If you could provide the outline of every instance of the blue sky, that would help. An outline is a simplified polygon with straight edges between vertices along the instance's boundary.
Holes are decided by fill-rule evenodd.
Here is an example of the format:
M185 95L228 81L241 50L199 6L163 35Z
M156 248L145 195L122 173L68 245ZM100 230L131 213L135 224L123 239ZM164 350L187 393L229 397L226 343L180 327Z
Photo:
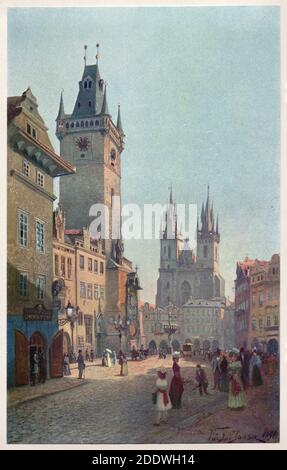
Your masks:
M49 128L50 137L57 151L60 147L54 133L60 93L63 88L66 113L72 112L83 70L83 45L88 44L88 65L95 62L96 44L100 42L100 72L108 84L108 100L110 112L116 120L117 102L121 102L122 120L126 136L126 146L122 160L122 202L143 203L167 202L169 186L172 182L176 202L201 204L206 195L208 182L219 220L221 236L220 253L220 269L226 281L227 294L231 296L237 261L247 256L268 259L275 252L279 252L280 142L280 27L279 7L251 7L104 8L33 8L9 9L8 22L8 95L20 95L29 85L38 100L39 110ZM125 254L139 266L139 273L144 290L142 296L145 300L154 301L159 260L159 241L136 241L125 242Z

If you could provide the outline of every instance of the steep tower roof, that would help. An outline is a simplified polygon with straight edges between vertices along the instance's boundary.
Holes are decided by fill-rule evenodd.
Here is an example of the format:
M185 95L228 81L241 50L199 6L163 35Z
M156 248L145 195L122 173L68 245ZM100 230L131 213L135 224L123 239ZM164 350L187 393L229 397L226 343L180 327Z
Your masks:
M210 202L210 195L209 184L208 187L207 197L206 201L205 206L202 203L201 220L202 225L201 230L207 232L214 232L215 226L214 220L214 216L213 201L211 205Z
M117 128L122 136L124 136L125 135L123 129L121 120L120 105L119 103L118 105L118 109L117 124Z
M98 58L96 64L92 65L86 65L86 54L83 60L85 60L85 64L83 73L82 78L79 83L79 90L72 115L74 117L85 117L94 116L100 114L103 106L104 94L104 82L100 75L98 62Z
M65 116L64 106L63 99L63 90L61 93L59 108L58 114L56 119L57 121L64 118Z
M109 112L107 100L107 84L105 84L104 94L102 106L101 111L101 115L104 115L111 116Z

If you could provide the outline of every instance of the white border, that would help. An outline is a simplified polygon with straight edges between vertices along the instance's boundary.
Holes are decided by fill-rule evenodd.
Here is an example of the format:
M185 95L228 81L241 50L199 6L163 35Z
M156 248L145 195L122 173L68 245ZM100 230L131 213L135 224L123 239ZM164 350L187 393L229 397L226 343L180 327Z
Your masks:
M230 0L226 1L212 0L193 1L189 0L158 0L154 2L150 0L131 1L125 0L85 0L80 3L75 0L64 1L52 0L45 2L37 0L29 1L5 0L1 2L0 13L1 45L0 56L2 64L0 75L1 86L0 91L1 100L2 124L0 131L1 159L0 171L1 181L5 183L0 186L1 198L0 214L1 220L0 229L1 233L0 258L3 262L0 268L1 295L0 302L0 362L1 377L0 386L0 408L2 417L0 431L0 449L20 450L27 449L72 449L101 450L103 453L108 450L123 449L131 449L135 450L146 449L183 449L196 450L207 449L211 450L226 449L238 449L242 450L251 449L270 450L287 448L287 382L287 318L286 314L287 284L287 160L287 60L287 0ZM6 444L6 327L7 323L6 312L6 247L7 243L6 226L7 213L6 208L7 201L6 196L6 119L7 61L7 7L62 7L66 6L77 7L109 7L116 6L120 7L139 6L167 6L178 7L187 5L194 6L256 6L272 6L276 5L281 7L281 251L281 281L280 336L281 374L280 397L280 444L188 444L181 445L177 444L117 445L36 445Z

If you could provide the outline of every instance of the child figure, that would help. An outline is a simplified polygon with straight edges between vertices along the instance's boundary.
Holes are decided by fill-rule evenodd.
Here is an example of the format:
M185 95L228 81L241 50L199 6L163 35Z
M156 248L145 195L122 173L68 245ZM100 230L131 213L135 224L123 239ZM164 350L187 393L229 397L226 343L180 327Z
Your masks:
M200 364L199 363L196 367L196 380L198 383L199 391L200 395L202 395L204 390L204 392L207 396L208 394L207 390L208 386L208 382L205 371L202 369Z
M162 420L166 424L168 418L167 413L172 407L168 392L168 382L166 376L167 374L165 369L161 367L157 372L158 377L156 383L156 394L157 392L156 402L157 416L154 425L159 426Z

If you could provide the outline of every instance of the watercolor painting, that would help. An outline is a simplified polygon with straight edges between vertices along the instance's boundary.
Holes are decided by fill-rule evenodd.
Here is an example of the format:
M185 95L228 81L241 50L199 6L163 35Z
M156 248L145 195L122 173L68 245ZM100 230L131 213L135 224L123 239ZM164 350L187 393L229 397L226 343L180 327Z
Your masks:
M280 6L229 6L193 7L17 7L7 9L7 292L7 443L12 444L176 444L279 443L280 277Z

